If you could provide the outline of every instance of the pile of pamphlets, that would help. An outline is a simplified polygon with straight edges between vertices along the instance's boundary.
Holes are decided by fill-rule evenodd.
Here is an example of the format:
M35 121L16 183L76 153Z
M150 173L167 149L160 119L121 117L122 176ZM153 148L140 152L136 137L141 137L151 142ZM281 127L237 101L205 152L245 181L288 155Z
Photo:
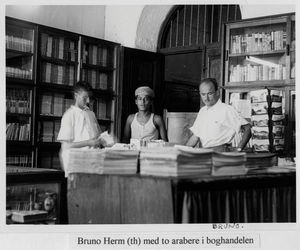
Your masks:
M208 149L203 149L186 147L182 146L175 147L147 148L141 150L140 157L140 175L166 176L177 177L177 176L182 177L210 175L212 163L211 158L212 151Z
M212 156L212 161L213 165L212 170L212 175L215 176L219 176L238 175L242 175L247 173L246 162L246 153L244 152L214 152Z

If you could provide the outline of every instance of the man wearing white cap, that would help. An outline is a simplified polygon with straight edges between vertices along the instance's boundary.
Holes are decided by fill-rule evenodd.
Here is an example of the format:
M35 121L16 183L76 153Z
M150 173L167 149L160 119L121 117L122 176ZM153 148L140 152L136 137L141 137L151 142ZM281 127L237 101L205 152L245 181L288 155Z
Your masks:
M167 141L167 136L164 122L161 116L155 114L151 112L151 106L153 102L154 94L153 90L147 86L143 86L135 89L135 102L138 108L138 112L134 114L129 115L126 122L124 132L124 137L123 139L127 144L130 140L130 138L135 139L143 140L147 141L154 140L161 138L162 140Z

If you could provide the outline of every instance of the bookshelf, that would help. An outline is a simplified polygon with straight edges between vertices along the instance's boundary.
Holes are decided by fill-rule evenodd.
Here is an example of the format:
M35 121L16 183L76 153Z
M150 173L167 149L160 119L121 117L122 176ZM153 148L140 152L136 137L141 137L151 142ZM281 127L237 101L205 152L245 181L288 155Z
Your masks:
M61 119L64 113L73 103L73 86L79 79L90 83L93 89L91 108L95 113L102 131L107 130L116 135L118 134L117 117L118 117L116 107L118 100L119 49L120 45L115 43L59 29L12 18L6 16L6 123L7 165L14 165L28 167L49 168L60 169L59 155L60 143L56 140L60 127Z
M295 86L295 17L293 13L287 14L251 19L227 23L225 25L223 60L224 65L223 80L223 86L225 90L225 101L233 106L246 118L252 123L252 137L248 147L255 151L269 151L291 156L295 156L295 128L293 120L295 116L295 110L293 105L295 98L294 92Z
M86 81L93 87L93 100L91 108L94 111L102 130L103 131L107 130L111 132L117 131L115 116L116 98L118 91L117 77L118 73L118 64L119 46L110 42L85 36L81 36L81 56L80 60L81 64L80 71L80 78L82 81Z
M37 26L29 23L23 23L13 19L7 18L6 23L5 45L6 49L6 142L7 150L6 161L8 166L11 165L27 167L31 167L35 165L34 158L34 149L33 145L34 137L33 129L34 125L34 103L35 99L34 95L35 89L35 68L36 60L35 56L36 52L36 40Z

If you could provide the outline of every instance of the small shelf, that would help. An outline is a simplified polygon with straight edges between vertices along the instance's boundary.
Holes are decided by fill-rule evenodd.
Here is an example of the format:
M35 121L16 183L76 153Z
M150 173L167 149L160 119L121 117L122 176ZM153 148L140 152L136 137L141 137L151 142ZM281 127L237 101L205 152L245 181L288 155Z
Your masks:
M47 142L39 141L37 144L38 147L45 148L58 148L62 145L61 144L60 142Z
M104 66L91 64L83 63L82 66L85 69L98 69L100 71L106 72L110 72L116 70L116 68L108 66Z
M10 147L20 146L25 147L32 147L32 145L31 141L18 141L10 140L6 140L6 145Z
M40 114L39 116L40 120L51 120L49 121L56 120L61 120L62 116L49 115L45 114Z
M29 57L34 55L33 53L29 52L25 52L17 50L7 49L6 50L6 60L9 59L13 58L15 59L21 57L19 58L25 57Z
M229 82L223 87L249 87L254 86L254 87L271 86L281 86L285 85L285 80L272 80L268 81L252 81L234 82Z
M114 95L115 97L115 94L113 90L111 89L92 89L93 93L95 96L100 95L101 97L101 95L103 96L104 94L106 99L111 99Z
M40 88L47 90L54 91L61 90L67 92L69 92L73 90L73 86L69 85L58 84L52 83L40 82L37 86Z
M6 77L6 84L8 85L15 84L30 85L32 86L35 85L33 80L29 79L20 78L10 77Z
M110 119L98 118L97 117L97 121L101 124L106 124L111 123L114 121Z
M22 117L31 117L32 115L33 114L19 113L10 113L6 112L6 116L12 117L16 117L17 118L21 116Z
M273 55L282 54L286 53L286 50L277 50L275 51L259 51L243 53L232 53L227 56L232 57L236 57L251 56L260 55L258 56L267 55Z
M41 60L49 62L49 63L53 63L63 65L70 65L77 66L77 62L76 61L72 61L56 58L44 56L40 56Z

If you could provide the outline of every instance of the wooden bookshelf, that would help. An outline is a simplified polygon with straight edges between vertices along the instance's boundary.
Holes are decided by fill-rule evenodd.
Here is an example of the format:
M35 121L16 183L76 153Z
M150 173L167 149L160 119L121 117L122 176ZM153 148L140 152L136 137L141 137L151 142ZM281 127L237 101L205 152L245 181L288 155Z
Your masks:
M253 106L260 105L252 101L250 96L256 93L268 93L265 102L268 107L267 115L269 119L268 126L263 129L252 126L252 132L263 131L264 129L269 131L269 151L276 152L280 154L291 156L295 156L295 129L292 124L295 110L291 107L292 97L292 92L295 88L295 17L294 13L290 13L274 16L270 16L228 23L225 24L224 31L223 49L222 58L224 71L223 74L223 87L225 90L225 101L235 106L239 112L248 113L241 104L251 109L249 119L253 125ZM279 125L284 127L284 135L279 138L279 128L273 120L275 105L280 106L281 111L280 115L284 118L284 125ZM275 102L272 98L272 93L279 93L281 102ZM253 140L249 147L254 148ZM282 145L278 146L278 139L279 139Z
M30 167L38 167L43 165L45 155L48 168L61 168L57 157L61 145L56 140L63 114L73 103L73 85L80 80L84 80L92 84L94 101L91 106L97 117L100 127L104 130L108 130L116 135L118 134L116 105L118 92L119 56L119 44L59 29L12 18L6 17L6 26L6 118L9 131L7 142L7 157L14 158L16 163L21 158L20 165L28 166L27 162L30 162ZM24 137L23 131L26 124L28 136ZM21 148L19 158L16 153L15 148ZM30 155L30 159L23 164L22 160ZM18 132L22 128L22 133Z
M6 92L6 144L7 153L6 155L7 165L14 164L20 166L33 167L35 163L34 158L34 147L32 147L34 138L34 134L33 130L34 126L34 107L35 97L34 95L36 79L35 74L36 60L37 26L34 24L26 22L22 22L8 17L6 20Z

